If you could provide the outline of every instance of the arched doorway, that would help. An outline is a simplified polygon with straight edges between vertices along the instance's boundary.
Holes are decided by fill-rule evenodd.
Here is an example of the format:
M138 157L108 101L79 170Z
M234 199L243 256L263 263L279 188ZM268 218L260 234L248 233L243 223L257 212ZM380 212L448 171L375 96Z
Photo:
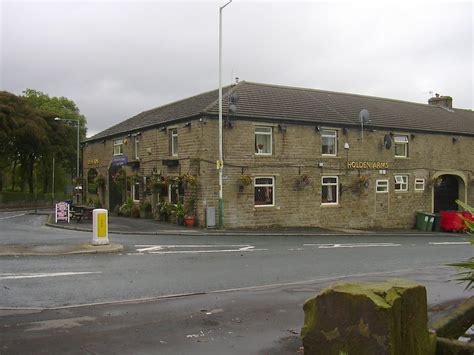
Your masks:
M464 188L464 184L461 178L455 175L441 175L436 179L436 183L434 185L434 212L437 213L444 210L448 210L454 211L458 210L458 206L455 201L460 198L460 187ZM461 199L465 198L461 194Z

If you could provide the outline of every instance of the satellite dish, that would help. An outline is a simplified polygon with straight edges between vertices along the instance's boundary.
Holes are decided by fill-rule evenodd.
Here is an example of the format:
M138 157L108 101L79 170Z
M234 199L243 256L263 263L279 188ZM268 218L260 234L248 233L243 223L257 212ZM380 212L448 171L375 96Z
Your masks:
M362 109L359 114L359 116L361 124L368 124L366 123L370 122L370 115L368 110L366 109Z
M239 100L239 95L236 93L232 93L230 96L229 101L233 104L237 104L237 103Z
M384 146L386 149L390 149L392 144L392 140L390 136L391 135L386 135L384 136L384 140L383 142Z

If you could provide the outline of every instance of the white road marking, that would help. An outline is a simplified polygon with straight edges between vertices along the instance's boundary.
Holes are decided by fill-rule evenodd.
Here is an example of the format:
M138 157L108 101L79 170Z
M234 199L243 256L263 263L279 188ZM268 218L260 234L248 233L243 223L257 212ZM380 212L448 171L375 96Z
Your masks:
M0 273L0 280L11 279L15 279L36 278L52 277L65 276L81 275L90 274L100 274L103 272L61 272L59 273L19 273L15 274L9 273Z
M21 213L23 214L19 214L11 216L5 217L1 217L0 220L3 220L13 218L23 216L27 214L25 213Z
M127 255L144 255L144 251L150 254L186 254L209 253L237 252L243 252L264 251L269 249L255 249L255 247L251 245L201 245L135 245L137 249L137 253L130 253ZM199 248L204 250L181 250L186 249L195 249ZM173 249L179 249L177 250L171 250Z
M343 248L354 248L375 247L398 247L402 246L401 244L391 243L345 243L347 244L342 243L338 243L336 244L304 244L304 246L315 246L321 249Z
M468 242L429 242L429 244L434 245L468 245L472 243Z

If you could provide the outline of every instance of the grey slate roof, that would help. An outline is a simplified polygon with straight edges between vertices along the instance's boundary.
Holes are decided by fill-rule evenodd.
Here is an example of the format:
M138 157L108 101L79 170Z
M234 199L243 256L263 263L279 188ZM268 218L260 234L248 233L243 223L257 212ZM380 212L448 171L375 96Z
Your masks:
M227 112L227 96L234 91L239 95L237 118L260 119L291 122L305 122L324 125L347 126L359 126L358 116L361 109L367 109L370 113L371 121L368 126L375 128L380 128L474 135L474 112L469 110L453 108L452 112L437 106L375 97L302 88L280 86L256 83L242 81L236 85L224 88L223 113ZM95 140L151 126L163 124L200 115L218 115L218 91L214 90L147 111L141 113L116 125L111 127L88 139Z

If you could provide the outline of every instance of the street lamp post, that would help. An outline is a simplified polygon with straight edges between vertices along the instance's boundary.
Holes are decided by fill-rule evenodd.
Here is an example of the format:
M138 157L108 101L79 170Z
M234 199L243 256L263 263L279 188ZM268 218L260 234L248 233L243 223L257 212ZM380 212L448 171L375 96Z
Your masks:
M79 119L76 120L72 119L68 119L56 117L53 119L56 121L71 121L76 123L77 129L77 147L76 145L77 153L76 172L76 180L78 181L80 175L79 172L79 162L80 152L79 148L80 142L80 123Z
M223 134L222 129L223 125L222 120L222 10L233 1L231 0L224 5L219 8L219 160L217 165L219 172L219 218L218 222L219 228L223 228L224 222L224 212L223 189Z

